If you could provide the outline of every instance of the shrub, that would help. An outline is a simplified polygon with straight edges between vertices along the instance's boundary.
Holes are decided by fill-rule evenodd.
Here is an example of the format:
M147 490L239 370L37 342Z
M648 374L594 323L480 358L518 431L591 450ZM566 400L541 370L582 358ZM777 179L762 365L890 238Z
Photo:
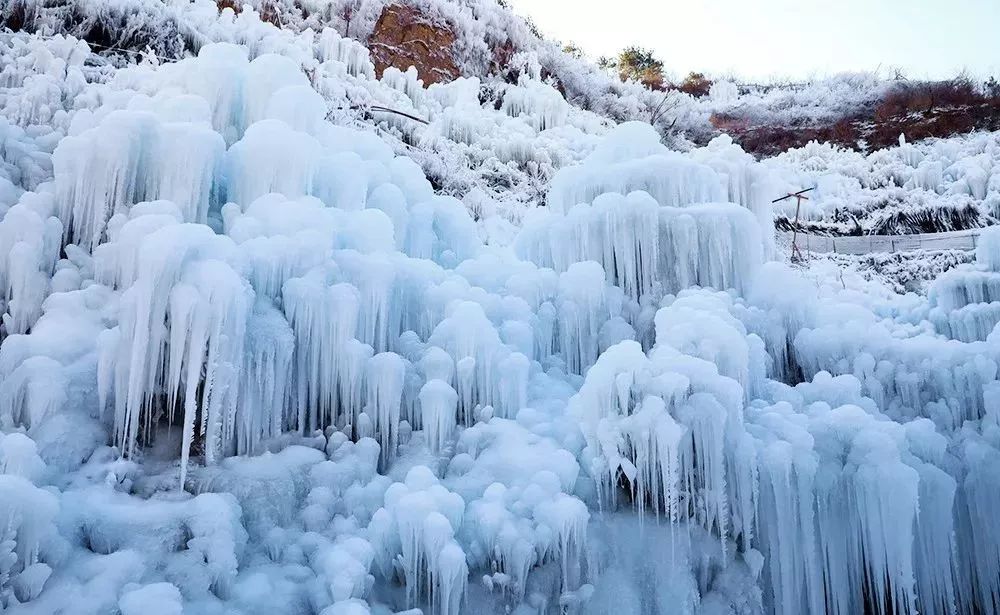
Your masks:
M630 46L620 52L616 59L600 58L598 62L604 68L612 68L617 70L620 78L624 81L633 80L641 83L648 88L658 90L663 88L663 62L656 58L652 50L636 46Z
M709 94L713 81L707 78L703 73L695 72L691 72L677 88L679 90L697 98L705 96Z

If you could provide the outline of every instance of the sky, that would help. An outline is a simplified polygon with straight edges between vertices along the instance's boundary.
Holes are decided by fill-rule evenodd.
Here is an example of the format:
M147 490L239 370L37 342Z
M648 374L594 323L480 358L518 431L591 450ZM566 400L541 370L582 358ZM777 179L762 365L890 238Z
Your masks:
M654 49L670 74L681 75L697 71L760 79L770 77L805 78L847 71L903 69L905 76L944 78L965 70L976 76L1000 75L1000 0L508 0L517 14L530 17L547 37L579 45L591 58L614 54L625 46L636 45Z

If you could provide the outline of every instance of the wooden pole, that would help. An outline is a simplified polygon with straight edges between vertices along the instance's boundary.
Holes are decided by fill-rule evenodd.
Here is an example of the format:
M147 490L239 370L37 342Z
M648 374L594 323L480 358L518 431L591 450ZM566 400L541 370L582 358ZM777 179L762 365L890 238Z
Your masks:
M793 230L792 253L792 262L798 262L802 260L802 256L797 244L797 237L802 200L810 200L804 194L816 189L814 188L809 188L797 192L788 194L772 201L772 204L791 198L795 198L797 202Z
M802 200L805 198L800 194L796 194L797 205L793 230L792 257L793 262L797 262L802 260L802 257L797 245L797 235L799 223L800 212Z

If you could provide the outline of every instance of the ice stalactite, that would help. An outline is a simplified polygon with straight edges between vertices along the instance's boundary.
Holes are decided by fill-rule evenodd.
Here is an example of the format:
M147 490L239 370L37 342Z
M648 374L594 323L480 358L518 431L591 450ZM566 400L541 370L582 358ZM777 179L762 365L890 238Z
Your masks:
M295 335L295 353L294 364L295 394L299 411L297 426L303 433L335 424L346 417L352 425L362 410L360 399L365 371L350 369L357 364L352 358L367 360L365 353L347 352L349 343L353 340L358 327L360 300L357 289L346 283L332 284L325 271L318 269L303 277L290 280L284 285L283 300L285 314ZM372 350L368 346L366 356L371 357Z
M422 414L422 423L430 450L435 453L440 453L451 438L457 423L458 394L446 381L436 379L427 381L420 390L419 398Z
M547 212L528 221L516 244L520 256L557 271L565 271L575 263L591 260L605 267L609 283L617 285L635 300L654 290L673 293L695 285L746 292L763 259L764 249L757 222L749 211L733 205L697 205L683 208L661 207L647 194L639 192L628 195L602 194L595 199L593 205L577 205L564 216Z
M990 614L1000 613L1000 539L997 535L997 525L992 521L1000 490L995 469L1000 461L1000 442L993 431L982 434L968 433L964 442L960 443L960 453L968 470L959 485L958 510L962 522L957 528L959 554L965 555L959 562L960 575L958 582L959 606L966 612L973 612L977 607Z
M491 571L488 588L496 587L519 598L524 594L526 581L530 568L538 561L536 546L523 526L525 521L510 509L517 494L510 494L504 485L496 483L489 486L481 498L469 503L466 518L466 528L472 534L471 541L474 546L470 555L474 563Z
M59 510L59 500L55 495L35 486L28 479L0 471L0 525L3 529L0 535L0 555L4 556L0 562L0 609L18 603L18 589L26 586L32 575L41 572L38 568L47 568L46 564L40 562L40 550L56 533L55 520ZM33 597L22 593L19 598L26 601Z
M560 275L557 305L559 311L558 324L558 344L568 369L574 373L582 373L597 360L599 353L599 336L602 325L620 312L622 299L620 290L606 285L604 270L597 262L576 262Z
M957 596L954 579L956 542L954 529L957 486L955 480L941 468L930 463L923 463L916 468L920 476L918 500L919 504L914 549L914 564L916 571L916 588L919 611L926 612L955 613L957 608ZM944 438L934 433L944 444ZM938 464L944 459L941 454Z
M542 250L551 249L551 266L558 271L565 271L574 263L586 260L598 262L607 270L609 283L619 286L631 297L637 297L652 291L657 276L659 234L658 203L645 193L631 193L627 197L609 193L598 196L591 207L579 206L571 209L564 220L554 223L547 229L548 245L539 246ZM542 258L540 265L549 265L549 258Z
M458 615L464 596L468 574L468 566L464 552L455 539L455 529L461 527L465 514L465 504L460 496L447 490L427 467L418 466L408 472L404 483L394 483L385 492L385 505L374 514L368 529L377 553L376 558L384 576L391 576L396 557L406 584L407 600L410 606L416 605L418 597L426 599L433 613L441 615Z
M288 410L292 399L292 373L295 344L294 333L281 312L265 299L258 299L247 322L247 333L243 374L240 378L240 394L234 423L235 435L226 439L235 442L235 448L226 447L237 455L260 453L261 443L279 435L289 427L291 420Z
M375 80L375 68L371 61L368 49L354 39L343 37L333 28L324 28L320 34L316 44L319 58L323 61L336 61L344 65L348 74L357 77L364 77L370 80Z
M794 613L804 609L851 614L867 607L878 613L903 613L918 610L953 613L956 597L953 579L954 479L932 463L944 464L944 441L926 420L902 426L873 416L858 406L847 405L833 409L816 403L809 420L803 420L797 409L787 402L751 409L747 429L758 442L760 481L757 542L766 559L765 593L777 612Z
M984 232L978 243L976 264L957 268L943 274L935 281L928 294L931 309L929 316L938 331L952 339L969 342L985 340L1000 322L1000 233L993 229Z
M411 66L404 71L391 66L386 68L381 78L381 83L406 95L412 106L417 107L421 104L426 93L423 82L419 77L417 69Z
M939 429L952 431L960 427L965 420L977 420L983 417L988 400L985 390L998 379L997 363L1000 358L994 345L989 342L964 343L925 336L895 337L886 329L855 321L841 325L827 325L800 330L795 339L795 358L808 379L822 371L855 374L862 383L865 391L891 417L912 417L925 416L934 420Z
M290 126L281 120L269 119L255 123L248 127L244 136L228 150L226 161L227 199L245 206L268 193L280 193L290 200L313 194L314 179L321 151L320 145L316 139L306 133L292 130Z
M869 416L859 409L847 406L832 412L821 427L834 432L828 435L820 432L816 436L833 437L840 441L847 434L848 462L841 471L847 492L827 494L821 490L819 496L824 501L845 497L854 507L852 518L856 524L859 550L849 565L852 573L850 594L863 597L877 613L913 613L915 606L913 544L919 492L919 474L903 463L893 440L875 430L858 431L856 418ZM843 541L844 532L827 535L838 526L835 519L827 518L828 525L820 526L824 544ZM841 595L848 595L846 589L840 586Z
M725 478L724 440L730 420L734 395L743 398L738 385L727 378L714 385L701 364L663 347L647 358L637 342L625 341L607 350L588 373L583 388L570 400L570 410L580 422L588 445L583 454L589 460L591 473L601 488L604 505L615 508L617 478L625 477L633 491L635 505L641 512L650 504L656 514L663 513L675 522L678 518L695 517L708 528L715 527L725 536L730 526ZM682 493L686 502L681 509Z
M269 99L264 117L268 119L282 121L292 129L306 134L315 135L321 132L326 125L325 119L328 112L326 100L310 86L304 83L296 85L289 85L276 90Z
M0 289L4 296L4 339L0 354L0 429L0 454L0 528L9 516L18 533L0 536L0 596L51 599L79 594L81 575L43 569L56 561L95 561L103 571L128 570L105 605L128 612L155 596L169 610L224 600L231 611L280 602L327 615L410 608L448 615L477 610L599 612L616 599L634 609L794 613L996 612L1000 599L996 526L1000 357L995 319L998 234L984 233L977 264L941 277L929 298L878 296L771 263L769 191L785 182L723 138L687 154L667 151L651 127L629 124L612 130L574 109L536 75L507 88L499 110L479 102L481 82L470 79L424 89L415 71L388 71L378 84L366 50L330 30L297 38L244 10L240 17L269 33L248 47L206 44L195 59L118 71L105 89L138 88L101 104L81 99L56 155L55 182L24 193L10 179L35 163L1 164ZM497 160L536 168L541 180L560 165L544 207L493 243L495 194L471 193L479 218L432 186L415 160L392 153L401 134L419 154L487 151ZM396 117L378 120L390 133L366 133L327 122L327 103L397 102L433 120L425 132ZM140 449L164 456L180 429L181 480L199 496L141 498L157 488L161 463L141 464ZM958 173L972 194L992 190L974 167L891 172L921 185ZM70 544L47 550L56 497ZM53 481L43 489L24 486L24 479ZM591 546L613 555L602 568ZM898 154L917 165L916 148ZM203 451L206 468L187 463Z
M361 601L365 596L371 581L369 571L374 555L372 547L363 539L355 537L344 539L332 545L318 548L313 557L315 561L314 566L320 570L323 577L328 580L327 590L334 606L351 601Z
M357 339L373 347L377 353L390 350L393 341L399 334L399 312L393 302L397 271L394 260L383 254L365 255L354 252L344 252L338 256L338 264L357 289L360 301L358 320Z
M430 143L440 136L461 143L473 145L495 126L483 122L479 97L482 82L476 77L460 77L452 82L432 84L427 90L428 101L433 107L435 102L441 109L435 108L432 122L421 138Z
M502 110L512 117L525 117L530 125L539 131L556 128L564 124L567 118L569 107L562 95L551 86L543 82L522 77L517 85L509 87L504 91Z
M425 350L419 360L421 369L426 381L437 380L450 385L454 382L455 366L455 362L447 352L440 348L435 346L431 346Z
M244 208L231 204L226 205L222 211L225 232L239 244L250 269L248 275L257 292L280 302L282 287L290 279L306 276L314 269L331 265L334 250L355 250L362 253L391 252L394 248L392 222L381 212L373 210L347 211L327 206L317 198L308 196L290 200L281 195L271 193L256 199Z
M716 365L720 374L736 380L746 392L748 400L762 390L766 375L760 362L756 361L749 345L755 343L763 347L763 342L753 334L748 334L743 324L731 315L725 301L730 298L724 294L691 293L678 298L657 312L655 319L656 344L670 346L687 355L701 358Z
M205 460L210 464L218 460L225 442L234 436L238 397L238 386L244 354L246 327L251 307L252 295L249 285L226 264L217 260L194 264L171 291L168 316L170 323L169 359L165 362L169 373L167 403L171 415L179 398L178 393L184 386L183 405L184 430L181 460L182 464L181 481L183 485L187 460L195 433L205 438ZM155 312L143 313L149 297L129 297L136 302L136 320L124 319L123 339L134 339L136 322L159 316ZM132 363L125 372L130 383L136 382L129 370L134 366L139 368L139 374L148 373L154 364L143 366L139 354L151 348L134 345L123 356L129 356ZM126 416L136 414L143 400L129 388L125 399L136 405L132 408L125 407ZM133 445L136 434L133 428L126 442L130 449ZM122 422L136 424L136 417ZM198 386L203 382L202 389L199 402ZM132 306L125 301L126 310Z
M206 459L211 462L221 453L227 436L234 434L240 374L243 364L246 326L253 303L253 290L232 266L239 261L232 240L215 234L206 226L173 223L146 233L147 228L123 226L122 242L127 247L130 230L141 234L144 249L134 270L135 282L122 293L119 325L102 349L105 363L113 368L115 438L125 452L135 453L140 437L149 436L154 422L164 413L171 419L179 409L183 420L182 479L195 434L205 439ZM119 257L118 268L130 266Z
M381 447L383 465L387 466L395 457L398 444L401 404L406 371L405 359L394 353L387 352L375 355L369 360L365 377L366 381L367 399L366 411L373 420L379 443Z
M583 502L574 496L561 493L557 477L550 473L543 482L536 477L536 484L546 484L550 499L539 502L535 507L533 513L534 519L538 524L547 528L553 534L553 539L543 552L542 559L553 559L560 562L562 589L572 591L579 587L582 577L583 556L587 542L587 530L590 514Z
M202 46L197 56L164 66L158 71L157 80L162 87L174 89L203 98L209 105L211 127L231 145L239 140L250 125L266 118L271 96L284 87L308 86L309 82L299 65L289 58L273 54L261 54L249 62L247 48L235 44L222 43Z
M435 328L429 339L429 343L444 350L455 362L456 375L455 388L459 397L459 415L463 424L468 425L474 421L473 412L477 405L495 407L502 416L513 415L525 399L526 393L528 360L522 354L511 351L501 340L496 330L484 313L481 305L468 301L460 301L449 307L447 317Z
M5 374L0 386L0 426L11 428L15 426L23 426L29 429L39 426L46 418L55 415L66 402L65 380L62 376L63 365L56 360L46 356L32 356L21 362L16 368Z
M196 57L165 65L158 71L157 78L165 87L176 87L186 93L200 97L209 104L212 127L230 144L238 140L247 124L247 115L243 108L244 103L242 90L247 66L249 62L247 49L235 44L222 43L204 46Z
M760 226L766 257L773 257L774 244L772 200L785 195L777 185L780 181L757 165L753 155L745 152L726 134L713 138L704 148L694 149L691 154L694 159L712 168L728 181L726 202L739 204L753 212Z
M659 253L661 272L671 272L675 266L680 273L677 278L661 274L661 282L667 292L676 292L693 285L723 290L734 289L741 295L747 292L763 260L763 245L759 229L752 215L747 210L729 205L718 204L678 209L661 209L660 228L661 245L665 246Z
M209 126L197 123L164 122L152 113L139 111L116 111L109 114L95 127L61 141L53 156L57 205L67 239L91 250L106 239L106 228L110 218L137 203L161 199L170 200L179 206L184 222L207 223L210 208L217 197L219 188L217 182L225 148L224 142Z
M831 577L848 574L844 563L827 554L817 553L814 524L825 522L824 518L816 519L813 510L814 485L817 471L817 461L811 450L813 439L802 427L787 419L791 407L778 406L762 414L748 428L754 436L759 477L757 492L757 506L758 530L755 543L765 556L765 597L777 613L790 614L816 609L823 611L822 581L819 576L821 570L828 570ZM847 498L832 501L833 511L821 503L819 509L820 515L829 514L833 520L846 511ZM831 578L830 587L836 586L838 579ZM822 555L827 558L822 567L820 563ZM833 608L838 607L834 593ZM838 543L833 548L844 547Z
M2 316L3 330L7 335L27 332L41 314L42 303L50 289L50 281L55 269L62 237L62 224L54 215L53 195L46 193L26 193L0 217L0 296L3 308Z
M693 204L728 201L728 180L709 167L669 150L661 144L659 136L649 124L629 123L620 126L607 138L579 166L565 168L553 179L546 203L556 213L567 214L572 207L582 203L588 204L603 193L628 194L635 191L647 192L663 207L682 207Z
M43 478L47 471L46 463L39 457L37 444L29 437L21 433L14 432L6 435L0 434L0 475L19 476L30 481L36 482Z

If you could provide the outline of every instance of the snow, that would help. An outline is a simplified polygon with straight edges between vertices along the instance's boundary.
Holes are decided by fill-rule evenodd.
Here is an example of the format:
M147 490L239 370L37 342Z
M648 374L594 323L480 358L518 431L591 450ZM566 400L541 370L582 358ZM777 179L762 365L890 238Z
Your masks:
M798 215L824 233L903 234L957 230L987 226L996 222L999 183L995 180L999 151L996 133L972 133L943 139L931 139L863 154L839 148L830 144L810 143L804 147L790 150L760 163L777 181L788 189L814 188ZM791 220L795 217L796 200L790 200L779 205L778 213Z
M851 199L898 171L896 188L986 201L993 190L991 136L909 145L862 158L816 145L759 163L725 137L685 153L668 149L651 126L629 121L614 127L577 107L541 76L540 56L517 58L525 69L497 107L478 99L485 83L471 79L425 88L413 71L390 70L378 81L365 47L330 30L278 31L248 7L238 15L198 2L163 10L174 16L208 8L219 41L178 62L108 67L92 83L83 78L85 50L72 39L16 39L2 51L23 58L5 74L0 204L0 603L5 613L429 613L829 613L996 612L1000 599L1000 535L995 528L1000 460L1000 233L984 232L975 261L938 276L926 296L904 295L823 264L797 269L777 263L771 199L806 178L823 182L813 215L824 217L830 193ZM338 113L358 102L391 105L430 119L430 126ZM507 189L490 186L468 163L486 161L516 181ZM51 76L59 95L40 105L28 74ZM431 163L461 176L456 184L429 181ZM711 104L733 104L733 87L715 85ZM371 3L351 28L371 28ZM481 24L456 5L448 17ZM857 184L836 179L864 167Z
M169 583L154 583L126 592L119 601L119 608L123 615L138 615L142 613L151 613L150 609L157 615L179 615L183 614L182 597L177 587Z

